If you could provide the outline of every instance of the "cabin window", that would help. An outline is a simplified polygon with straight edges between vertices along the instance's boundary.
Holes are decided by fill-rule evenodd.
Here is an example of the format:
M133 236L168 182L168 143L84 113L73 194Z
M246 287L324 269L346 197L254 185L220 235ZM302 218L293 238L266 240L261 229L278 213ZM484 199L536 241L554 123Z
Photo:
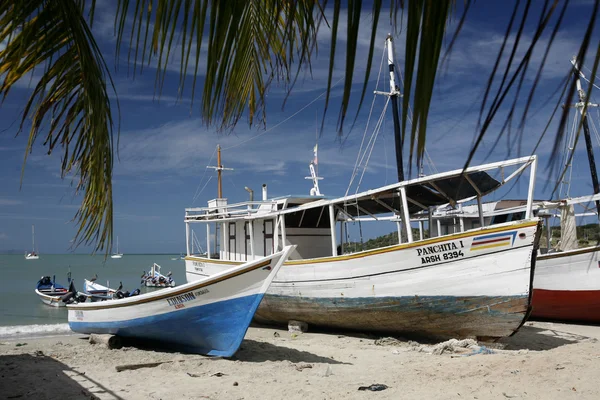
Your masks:
M264 250L264 256L267 256L273 254L274 248L273 221L271 220L265 220L263 223Z
M249 221L246 221L244 226L245 236L245 261L249 260L248 259L248 256L251 255L251 246L250 242L251 238L250 235L250 223L253 223Z
M229 256L229 260L235 260L236 252L236 226L235 222L230 222L228 228L229 226L228 239L229 237L228 248Z

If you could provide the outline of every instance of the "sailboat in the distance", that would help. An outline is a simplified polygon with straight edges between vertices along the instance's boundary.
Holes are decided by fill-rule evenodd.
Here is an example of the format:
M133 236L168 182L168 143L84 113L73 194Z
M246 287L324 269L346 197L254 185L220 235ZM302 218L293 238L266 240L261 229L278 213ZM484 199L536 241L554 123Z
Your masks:
M123 254L121 253L119 253L119 244L118 235L117 237L117 251L111 255L111 258L115 259L119 259L123 257Z
M26 260L35 260L39 259L39 255L35 250L35 234L34 225L32 225L32 251L30 252L26 252L25 257Z

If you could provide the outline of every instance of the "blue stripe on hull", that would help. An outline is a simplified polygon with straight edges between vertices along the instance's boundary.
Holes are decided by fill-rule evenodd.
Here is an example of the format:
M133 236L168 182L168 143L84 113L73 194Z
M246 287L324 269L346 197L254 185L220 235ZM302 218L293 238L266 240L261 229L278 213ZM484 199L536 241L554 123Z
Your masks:
M189 352L214 356L230 357L237 351L245 335L249 325L262 298L262 293L186 309L183 309L160 315L116 322L105 322L101 323L70 321L69 326L73 331L81 333L111 334L126 337L158 341Z
M524 320L529 305L528 296L472 296L468 297L438 296L373 297L355 298L313 298L290 296L281 296L267 294L255 315L255 320L260 323L283 324L290 320L299 320L315 326L362 331L385 332L395 334L412 334L435 337L501 337L508 336L516 331Z

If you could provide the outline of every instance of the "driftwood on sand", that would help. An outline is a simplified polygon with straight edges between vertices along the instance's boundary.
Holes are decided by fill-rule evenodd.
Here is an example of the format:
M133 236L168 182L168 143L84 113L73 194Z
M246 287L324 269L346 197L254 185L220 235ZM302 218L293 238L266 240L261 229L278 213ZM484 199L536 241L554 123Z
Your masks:
M110 349L119 349L123 347L123 342L121 338L117 336L108 334L91 334L89 338L89 344L101 344L105 346Z
M134 370L142 368L152 368L160 365L163 364L173 362L171 361L163 361L161 362L146 363L134 364L129 364L125 365L115 366L115 368L117 372L121 372L127 370Z

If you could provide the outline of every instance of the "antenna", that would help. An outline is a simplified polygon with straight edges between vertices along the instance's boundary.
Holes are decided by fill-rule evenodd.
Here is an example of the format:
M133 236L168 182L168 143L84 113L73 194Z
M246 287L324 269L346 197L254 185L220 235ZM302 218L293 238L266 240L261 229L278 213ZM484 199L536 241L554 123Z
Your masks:
M233 168L225 168L221 163L221 149L220 145L217 145L217 166L207 166L207 168L211 168L216 170L218 174L218 198L223 198L222 191L222 171L225 170L233 170Z
M309 168L311 176L304 178L309 179L313 181L313 187L310 191L310 196L320 196L322 195L320 191L318 181L324 179L323 177L319 177L315 169L316 165L318 169L318 142L314 148L314 156L313 160L309 163Z

